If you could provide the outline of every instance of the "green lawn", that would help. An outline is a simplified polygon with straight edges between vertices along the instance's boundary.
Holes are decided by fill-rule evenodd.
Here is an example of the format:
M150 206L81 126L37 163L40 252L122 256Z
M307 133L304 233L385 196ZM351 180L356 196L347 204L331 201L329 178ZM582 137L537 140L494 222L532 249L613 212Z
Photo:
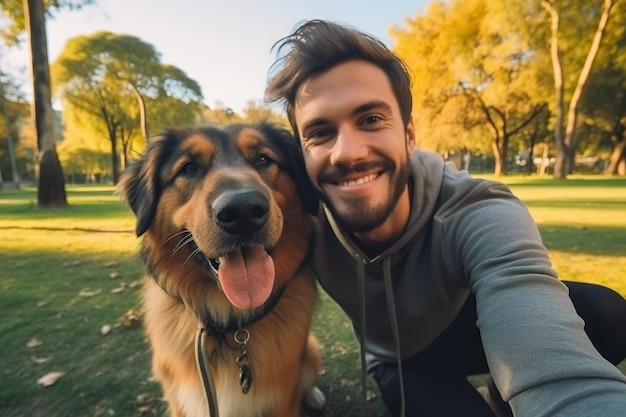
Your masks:
M0 357L4 358L0 374L0 415L25 417L46 416L64 417L101 416L163 416L165 410L159 387L150 377L149 353L141 328L133 318L140 310L139 296L142 267L137 255L138 242L133 233L134 219L109 186L68 186L69 209L43 211L36 207L35 189L0 190L0 309L3 319L0 323ZM564 182L536 178L512 177L504 179L528 205L540 228L557 270L563 278L607 284L626 296L626 262L623 257L626 244L626 180L603 177L574 177ZM372 399L360 410L359 362L358 350L349 325L335 305L322 295L322 303L316 314L314 329L323 344L324 366L320 385L330 401L326 416L385 416L371 380L369 386ZM36 382L46 374L57 371L64 374L55 384L44 388ZM110 333L102 334L103 326L111 326ZM624 361L619 368L626 373Z

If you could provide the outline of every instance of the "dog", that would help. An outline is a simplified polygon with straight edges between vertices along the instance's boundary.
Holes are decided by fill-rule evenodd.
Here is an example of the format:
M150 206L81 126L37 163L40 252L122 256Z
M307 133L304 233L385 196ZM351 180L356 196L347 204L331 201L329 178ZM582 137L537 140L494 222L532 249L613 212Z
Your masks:
M209 126L169 129L151 140L144 154L126 169L119 182L118 191L136 216L136 235L141 238L141 250L146 272L143 300L145 329L152 352L152 367L155 378L160 382L172 417L202 417L219 415L223 417L299 417L303 402L316 409L324 407L325 395L316 387L321 361L319 344L309 329L318 296L315 280L307 267L312 254L316 233L314 214L318 208L317 197L307 178L301 153L291 133L268 123L231 125L221 129Z

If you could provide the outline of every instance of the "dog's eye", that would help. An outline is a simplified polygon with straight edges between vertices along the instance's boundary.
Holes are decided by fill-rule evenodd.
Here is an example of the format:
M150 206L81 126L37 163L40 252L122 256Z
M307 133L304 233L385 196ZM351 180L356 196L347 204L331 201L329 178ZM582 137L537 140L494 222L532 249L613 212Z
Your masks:
M264 166L270 164L272 161L271 157L266 154L261 153L257 155L257 157L256 164L259 166Z
M196 164L192 162L187 162L189 163L184 164L180 171L180 174L188 176L193 175L198 171L198 168Z

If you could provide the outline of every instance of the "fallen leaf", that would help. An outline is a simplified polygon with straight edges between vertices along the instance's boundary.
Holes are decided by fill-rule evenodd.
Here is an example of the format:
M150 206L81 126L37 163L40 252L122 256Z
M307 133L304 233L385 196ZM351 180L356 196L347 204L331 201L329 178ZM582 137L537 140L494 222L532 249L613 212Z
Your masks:
M118 265L119 263L117 261L111 260L113 261L109 261L104 264L104 267L113 267Z
M100 331L102 335L106 335L111 332L112 328L112 326L107 324L105 325L103 325Z
M110 273L109 276L110 279L116 279L120 277L120 274L116 271L114 271Z
M124 314L120 320L120 323L126 327L130 327L138 325L141 323L141 314L136 312L135 310L129 310Z
M367 402L371 402L372 400L376 399L377 396L375 392L371 390L367 390L366 393L366 400Z
M36 365L40 365L45 363L52 359L52 356L43 358L34 357L34 355L31 359Z
M151 398L150 394L144 393L140 393L142 394L137 395L136 400L138 403L143 404L144 404L150 401L151 399Z
M56 371L54 372L50 372L37 380L37 383L42 386L47 387L52 385L56 383L59 379L65 375L65 372Z
M100 293L102 291L100 290L92 290L88 288L85 288L79 292L79 296L88 298L91 297L92 297Z
M41 345L42 343L43 342L36 338L32 338L27 342L26 346L29 348L33 348Z
M111 290L111 293L114 294L118 294L124 291L125 287L124 286L120 286L120 287L115 288Z
M153 407L149 405L141 405L143 406L139 406L137 411L141 414L144 414L153 413Z

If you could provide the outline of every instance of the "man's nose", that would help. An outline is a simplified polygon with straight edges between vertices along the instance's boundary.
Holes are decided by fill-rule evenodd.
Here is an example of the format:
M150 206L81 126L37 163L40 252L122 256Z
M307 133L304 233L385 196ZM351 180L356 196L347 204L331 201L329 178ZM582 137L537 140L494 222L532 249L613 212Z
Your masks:
M362 133L353 128L343 128L338 131L336 139L332 149L330 161L331 165L350 165L367 157L369 152L366 141Z

